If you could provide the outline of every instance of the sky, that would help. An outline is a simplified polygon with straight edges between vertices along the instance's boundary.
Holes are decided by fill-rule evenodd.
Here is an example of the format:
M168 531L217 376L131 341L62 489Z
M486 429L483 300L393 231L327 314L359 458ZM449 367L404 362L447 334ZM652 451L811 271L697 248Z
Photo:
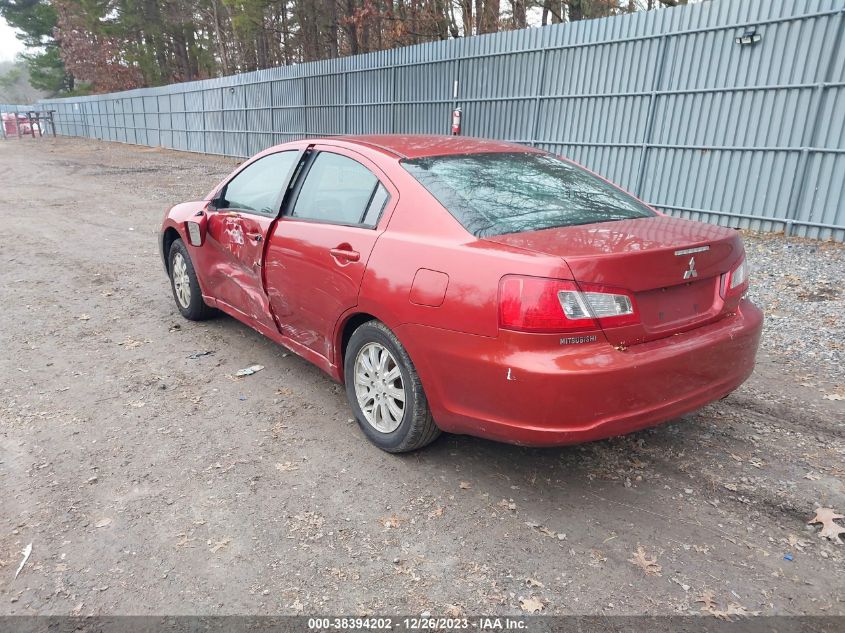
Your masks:
M23 44L15 37L15 32L6 22L1 16L0 19L0 61L9 61L14 59L17 54L23 51Z

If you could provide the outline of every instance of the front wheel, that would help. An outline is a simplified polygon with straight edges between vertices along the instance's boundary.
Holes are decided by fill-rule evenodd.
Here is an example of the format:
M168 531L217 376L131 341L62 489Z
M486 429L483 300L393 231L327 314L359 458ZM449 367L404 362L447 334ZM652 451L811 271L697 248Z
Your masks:
M216 312L204 302L195 271L186 247L180 238L172 243L169 254L169 271L173 295L180 313L187 319L196 321L208 319Z
M391 330L379 321L369 321L356 329L349 340L344 361L344 370L347 396L362 430L375 445L388 452L405 452L422 448L437 438L440 432L433 419L418 375L408 354Z

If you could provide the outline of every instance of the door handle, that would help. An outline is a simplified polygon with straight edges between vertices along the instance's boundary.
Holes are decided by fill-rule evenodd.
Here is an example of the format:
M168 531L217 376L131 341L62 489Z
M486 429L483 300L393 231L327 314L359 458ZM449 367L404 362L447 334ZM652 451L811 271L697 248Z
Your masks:
M344 248L334 248L330 250L331 256L338 260L342 260L350 262L356 262L360 260L360 253L356 251L350 249Z
M248 234L248 235L251 239L257 243L260 243L263 239L262 235L260 234Z

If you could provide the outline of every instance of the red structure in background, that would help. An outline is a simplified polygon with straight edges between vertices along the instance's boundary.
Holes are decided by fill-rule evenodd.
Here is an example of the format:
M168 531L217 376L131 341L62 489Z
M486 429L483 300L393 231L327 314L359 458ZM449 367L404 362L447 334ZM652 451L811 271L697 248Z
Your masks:
M52 134L55 138L55 129L53 117L53 110L48 111L8 112L0 113L0 117L2 120L2 132L3 138L17 137L19 139L26 135L30 135L34 138L37 136L43 136L43 122L49 123Z

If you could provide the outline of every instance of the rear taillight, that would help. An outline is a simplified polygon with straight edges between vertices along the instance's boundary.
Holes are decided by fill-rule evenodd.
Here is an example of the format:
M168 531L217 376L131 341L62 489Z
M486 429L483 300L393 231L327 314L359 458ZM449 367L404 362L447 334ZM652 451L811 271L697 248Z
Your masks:
M638 322L635 303L631 294L624 290L589 284L577 284L573 281L509 275L501 278L499 292L499 325L505 329L532 332L565 332L595 330L601 327L614 327Z
M749 284L749 271L746 258L743 256L739 263L730 271L725 274L724 285L723 284L725 298L743 294L747 291Z

